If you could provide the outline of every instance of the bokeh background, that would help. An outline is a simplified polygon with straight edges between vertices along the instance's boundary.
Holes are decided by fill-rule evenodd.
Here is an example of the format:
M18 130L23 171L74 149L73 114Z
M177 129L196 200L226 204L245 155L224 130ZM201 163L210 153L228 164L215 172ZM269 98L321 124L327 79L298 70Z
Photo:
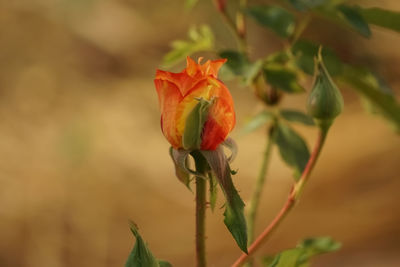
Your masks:
M186 11L181 1L162 0L152 1L128 0L20 0L0 1L0 267L58 267L69 266L90 267L123 266L134 242L128 226L128 218L139 224L141 233L156 256L169 261L175 266L194 266L194 196L174 176L172 163L168 155L168 144L159 129L159 114L157 98L153 84L154 73L172 40L185 37L188 26L208 22L215 30L220 47L234 46L234 41L208 1L203 1L191 12ZM339 252L322 256L315 261L315 266L326 267L332 266L353 267L400 266L400 174L400 138L382 118L365 112L355 92L342 87L346 104L344 112L338 119L331 131L323 153L301 201L269 242L257 254L262 255L293 247L302 237L330 235L344 244ZM379 71L398 95L400 82L400 34L374 27L372 39L366 40L349 31L326 22L317 21L306 31L305 36L335 48L342 59L361 62ZM239 87L236 82L229 82L236 106L238 118L237 128L232 134L241 150L232 167L240 170L234 181L245 201L249 198L264 146L264 130L240 137L238 131L248 118L262 108L248 88ZM291 171L281 161L275 148L262 202L257 228L260 232L285 201L292 182ZM228 266L241 254L223 224L222 208L207 214L209 266ZM272 33L249 22L249 38L255 54L266 54L278 49L281 44ZM358 3L400 11L400 1L365 1ZM284 98L283 106L304 109L305 95L297 95ZM297 128L312 146L316 130L301 126Z

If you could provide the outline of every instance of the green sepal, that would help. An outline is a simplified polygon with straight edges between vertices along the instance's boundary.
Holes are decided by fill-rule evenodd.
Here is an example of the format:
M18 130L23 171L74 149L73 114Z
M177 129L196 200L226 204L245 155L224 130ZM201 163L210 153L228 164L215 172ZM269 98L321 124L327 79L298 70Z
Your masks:
M209 101L202 99L204 98L198 98L198 103L193 109L187 117L184 132L182 138L182 142L184 150L191 150L200 149L201 144L202 140L201 136L203 131L203 127L208 117L208 112L210 107L213 103L213 100Z
M212 174L214 173L209 173L209 201L212 212L214 212L214 211L216 204L218 192L217 182L216 177Z
M227 159L230 164L236 157L238 152L238 148L236 143L233 138L227 137L224 142L221 143L223 146L230 150L231 154ZM232 174L232 171L231 172Z
M171 263L161 260L157 260L149 249L140 235L137 226L132 222L130 222L130 228L132 232L136 239L135 245L130 254L124 267L172 267Z
M174 148L170 146L169 153L173 161L175 169L175 174L178 179L190 190L192 191L190 187L190 180L191 182L190 176L190 172L186 169L187 163L187 157L189 153L189 151L182 159L178 159L179 156L174 152ZM178 160L182 161L180 164Z
M336 85L333 81L324 64L322 60L321 52L319 54L315 64L316 66L313 87L307 101L307 108L309 115L316 119L316 122L321 122L325 124L330 123L341 113L344 105L343 98L339 90Z
M276 137L275 141L279 149L280 154L284 162L294 169L294 176L297 181L306 166L309 159L310 155L307 145L303 138L287 125L282 123L277 123L276 133Z
M218 182L223 192L226 200L224 216L225 216L224 222L226 226L231 233L239 247L243 251L247 254L247 228L244 213L244 203L240 197L232 181L230 166L221 146L218 146L216 150L212 150L200 151L206 159Z

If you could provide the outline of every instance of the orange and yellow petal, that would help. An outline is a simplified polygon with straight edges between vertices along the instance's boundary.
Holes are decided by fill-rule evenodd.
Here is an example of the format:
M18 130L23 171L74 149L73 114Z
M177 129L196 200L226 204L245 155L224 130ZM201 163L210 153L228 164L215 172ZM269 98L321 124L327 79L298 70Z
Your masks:
M213 96L217 96L216 101L209 111L209 117L203 128L202 140L201 149L206 150L214 150L220 143L224 141L235 125L236 120L233 105L233 101L231 96L227 88L221 83L219 87L213 87L214 91L210 94Z
M217 78L219 70L223 64L228 60L226 59L217 59L219 60L214 60L212 61L208 60L207 62L200 67L203 74L206 76L210 75L214 77L215 78Z
M182 100L177 107L176 120L177 126L176 124L178 134L182 136L185 130L186 122L188 116L195 106L199 103L198 98L202 98L206 100L211 100L211 93L212 87L208 84L207 80L203 80L203 81L198 83Z
M179 103L181 102L183 98L175 84L165 80L155 79L155 85L158 95L161 112L161 127L164 134L167 139L173 147L177 148L181 147L182 143L181 137L178 133L176 129L176 115L178 108Z

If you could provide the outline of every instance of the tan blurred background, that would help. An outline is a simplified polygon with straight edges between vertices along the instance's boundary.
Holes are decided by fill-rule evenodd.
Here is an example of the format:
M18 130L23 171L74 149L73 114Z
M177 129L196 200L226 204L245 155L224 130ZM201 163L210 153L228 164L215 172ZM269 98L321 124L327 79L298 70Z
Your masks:
M193 12L185 12L181 1L162 0L152 1L128 0L20 0L0 1L0 267L6 267L123 266L134 240L128 229L128 218L139 224L141 233L156 256L169 261L175 266L193 266L194 242L194 195L176 180L168 153L168 144L159 130L159 110L153 82L154 73L172 40L185 37L189 25L207 22L216 30L218 44L234 43L209 1L202 1ZM321 257L314 263L321 267L338 266L353 267L400 266L400 165L400 140L383 119L365 113L356 94L344 88L346 108L333 127L319 163L300 203L259 254L273 253L294 246L298 240L309 236L330 235L344 244L339 252ZM330 24L314 23L305 35L337 48L342 59L367 63L381 73L398 94L400 82L400 34L374 28L373 38L369 41ZM234 180L245 200L250 195L264 145L263 130L240 138L238 131L248 117L260 108L248 89L239 87L231 81L230 87L236 102L238 125L232 135L238 142L240 153L232 167L240 169ZM265 226L285 201L291 183L291 172L281 161L275 148L261 209L258 232ZM240 253L223 224L222 209L208 215L208 253L210 266L229 266ZM264 55L279 48L280 44L272 34L250 22L249 38L255 55ZM361 1L366 5L375 5L400 11L400 1ZM305 95L284 98L283 105L304 109ZM316 130L299 126L299 130L312 146Z

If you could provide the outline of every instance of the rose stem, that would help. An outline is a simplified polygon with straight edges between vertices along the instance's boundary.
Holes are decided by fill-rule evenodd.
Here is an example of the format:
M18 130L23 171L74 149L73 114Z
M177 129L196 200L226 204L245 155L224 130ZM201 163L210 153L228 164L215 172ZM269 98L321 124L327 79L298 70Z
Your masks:
M286 202L282 208L276 216L272 221L265 229L256 239L248 249L248 254L243 253L235 262L231 267L238 267L245 263L254 252L260 247L263 242L265 242L270 235L277 227L282 221L293 207L293 206L299 198L302 192L303 188L309 177L318 158L324 144L327 135L328 129L320 130L316 144L312 153L300 178L293 186Z
M267 141L265 150L259 174L257 178L253 193L249 204L248 217L247 224L248 222L248 243L251 244L254 240L254 235L255 219L257 215L258 206L259 206L260 199L263 189L268 168L269 163L271 156L271 152L274 141L275 126L271 125L268 130Z
M196 251L197 267L206 267L205 238L205 221L206 215L205 217L206 209L206 179L203 177L195 177L196 183ZM195 160L196 170L200 173L205 174L208 166L206 161L200 153L193 154Z

